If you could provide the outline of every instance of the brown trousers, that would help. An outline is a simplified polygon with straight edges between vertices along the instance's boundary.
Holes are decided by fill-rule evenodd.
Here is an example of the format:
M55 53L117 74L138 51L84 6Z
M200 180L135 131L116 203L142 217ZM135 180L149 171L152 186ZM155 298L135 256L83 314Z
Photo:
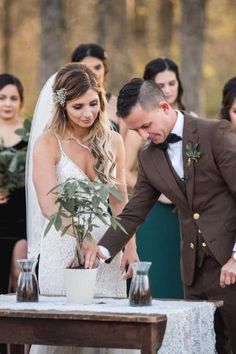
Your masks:
M202 300L224 300L224 305L216 310L215 317L216 347L217 353L222 354L236 354L236 284L235 284L221 288L219 284L220 276L221 266L211 255L206 248L201 267L196 269L196 273L194 283L190 286L185 286L185 298L193 300L195 299Z

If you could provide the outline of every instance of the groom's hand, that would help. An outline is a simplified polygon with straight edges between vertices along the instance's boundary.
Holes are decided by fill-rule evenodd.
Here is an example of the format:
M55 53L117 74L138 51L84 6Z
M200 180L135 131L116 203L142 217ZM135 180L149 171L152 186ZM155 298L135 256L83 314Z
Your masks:
M235 284L236 282L236 261L232 258L230 258L228 262L221 268L220 281L220 286L223 288L227 285Z

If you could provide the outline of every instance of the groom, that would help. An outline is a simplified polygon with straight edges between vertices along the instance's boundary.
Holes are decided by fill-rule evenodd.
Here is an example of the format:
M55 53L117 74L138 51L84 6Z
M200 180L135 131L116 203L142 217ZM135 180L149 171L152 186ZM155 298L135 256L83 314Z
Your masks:
M209 120L192 117L185 112L176 111L170 107L158 86L153 82L140 79L133 79L122 88L119 94L117 107L119 116L123 118L129 129L135 130L144 139L151 142L140 151L139 158L139 173L133 196L124 209L120 217L127 234L118 229L109 228L99 243L109 251L112 259L123 247L142 223L162 192L177 206L181 228L181 268L186 299L224 300L224 306L216 311L215 329L217 336L216 346L218 353L236 353L236 216L236 135L230 123L226 121ZM86 250L87 265L91 267L96 251ZM104 258L100 249L96 249L98 255Z

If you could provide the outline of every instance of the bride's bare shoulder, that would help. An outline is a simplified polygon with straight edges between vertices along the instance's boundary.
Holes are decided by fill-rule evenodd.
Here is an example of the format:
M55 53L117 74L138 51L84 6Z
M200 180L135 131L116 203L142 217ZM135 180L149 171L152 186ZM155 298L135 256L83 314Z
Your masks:
M46 131L38 137L35 143L34 147L34 151L37 152L46 152L49 154L54 152L57 153L58 151L58 142L55 133L49 130L47 131Z
M48 131L43 132L36 140L35 144L52 144L57 141L56 138L56 134L50 130L46 130Z

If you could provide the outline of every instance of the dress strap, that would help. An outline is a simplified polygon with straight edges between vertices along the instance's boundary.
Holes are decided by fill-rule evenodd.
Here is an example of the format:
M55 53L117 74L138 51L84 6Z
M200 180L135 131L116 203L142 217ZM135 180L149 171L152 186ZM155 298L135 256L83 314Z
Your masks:
M62 145L60 139L60 138L58 134L54 132L54 134L58 143L60 149L60 153L63 153Z

